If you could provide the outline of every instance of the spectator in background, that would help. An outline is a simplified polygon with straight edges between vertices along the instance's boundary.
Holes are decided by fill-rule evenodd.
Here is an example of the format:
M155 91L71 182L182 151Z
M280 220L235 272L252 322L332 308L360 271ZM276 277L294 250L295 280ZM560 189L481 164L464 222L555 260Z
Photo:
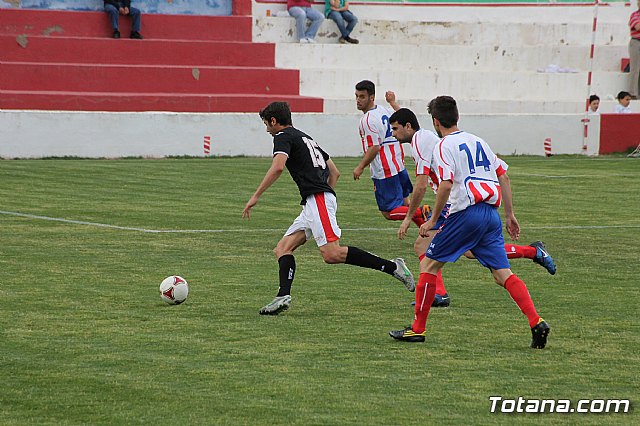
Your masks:
M341 34L338 42L343 43L359 44L358 40L349 36L355 27L358 21L357 17L349 10L349 3L345 0L325 0L325 16L335 22Z
M598 110L600 102L600 98L596 95L594 94L589 97L589 107L588 114L591 115L598 115L600 114Z
M104 7L105 11L109 16L113 30L113 38L118 39L121 37L119 29L119 15L128 16L132 16L132 31L129 38L136 39L144 39L140 33L141 23L141 13L139 9L130 6L131 0L104 0Z
M621 91L617 96L618 103L615 107L614 112L617 113L632 113L630 106L631 98L631 94L625 91Z
M631 14L629 22L630 32L629 52L630 58L630 95L635 99L638 95L640 75L640 0L637 0L638 9Z
M322 14L311 7L311 2L307 0L287 0L287 6L290 16L294 17L296 21L297 36L300 43L315 43L315 38L318 30L324 18ZM307 19L311 21L310 27L306 28L306 21Z

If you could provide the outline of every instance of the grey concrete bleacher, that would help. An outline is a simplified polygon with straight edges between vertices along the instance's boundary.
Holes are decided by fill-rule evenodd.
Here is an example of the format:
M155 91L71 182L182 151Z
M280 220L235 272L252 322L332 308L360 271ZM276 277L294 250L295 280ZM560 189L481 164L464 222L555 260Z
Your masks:
M376 82L381 90L393 89L404 104L422 108L431 97L440 94L451 94L471 113L579 113L584 111L589 67L593 65L592 92L601 95L604 109L608 109L614 95L627 88L628 74L620 72L620 60L627 55L628 31L626 24L631 8L620 5L600 6L593 64L588 60L592 37L593 8L584 6L562 7L469 8L461 7L443 8L388 6L390 19L380 19L383 6L352 8L361 21L353 35L362 42L358 45L343 45L336 43L339 36L335 23L326 19L319 31L316 44L296 44L294 21L291 17L267 16L254 6L254 41L276 42L276 65L285 68L299 68L301 73L300 94L325 98L325 113L354 112L353 87L358 80L370 79Z

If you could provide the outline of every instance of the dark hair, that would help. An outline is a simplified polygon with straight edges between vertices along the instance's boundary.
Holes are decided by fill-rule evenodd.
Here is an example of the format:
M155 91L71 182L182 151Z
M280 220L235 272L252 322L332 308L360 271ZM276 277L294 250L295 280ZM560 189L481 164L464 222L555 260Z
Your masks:
M415 114L411 110L407 108L400 108L392 114L389 118L389 123L397 123L404 127L407 123L411 124L412 129L416 131L420 129L419 123L417 118Z
M617 96L618 101L619 100L623 100L622 99L628 96L630 97L632 95L629 92L625 91L620 91Z
M451 96L438 96L430 101L427 109L429 114L434 118L438 120L443 127L450 128L457 124L459 117L456 101Z
M597 100L599 101L600 100L599 96L598 96L594 94L589 97L589 103L593 103L592 102Z
M368 80L363 80L356 84L355 89L359 91L367 91L368 95L371 96L371 95L375 95L375 84L372 82Z
M271 118L275 118L277 123L284 126L292 125L291 113L289 105L287 102L272 102L259 112L261 119L265 120L270 123L271 122Z

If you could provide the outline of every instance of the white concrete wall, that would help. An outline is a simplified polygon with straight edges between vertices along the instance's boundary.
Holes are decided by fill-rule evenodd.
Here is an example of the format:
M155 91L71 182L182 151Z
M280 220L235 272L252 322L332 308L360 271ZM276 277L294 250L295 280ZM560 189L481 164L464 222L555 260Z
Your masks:
M53 156L103 157L112 158L131 156L154 157L187 155L192 156L203 156L203 136L211 136L211 154L218 156L271 156L272 139L257 114L231 114L147 113L51 112L47 111L0 111L0 158L37 158ZM497 153L544 155L543 142L546 137L551 137L554 154L581 154L582 134L581 115L572 114L536 115L496 114L492 115L461 115L460 127L485 139ZM294 114L294 125L310 134L333 156L359 156L361 151L357 128L360 112L348 114ZM589 154L597 154L598 147L599 121L595 120L590 131ZM418 111L419 118L425 128L431 128L430 120Z

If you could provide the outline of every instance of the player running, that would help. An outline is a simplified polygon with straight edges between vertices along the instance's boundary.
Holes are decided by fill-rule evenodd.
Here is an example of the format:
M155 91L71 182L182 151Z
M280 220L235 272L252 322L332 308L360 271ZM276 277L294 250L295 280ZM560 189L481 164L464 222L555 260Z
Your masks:
M550 328L537 312L524 282L511 271L504 245L501 220L497 210L500 204L504 203L507 231L512 239L518 239L520 228L513 212L510 183L506 170L508 166L494 154L486 143L476 136L459 130L457 124L459 115L455 100L448 96L441 96L432 100L428 107L435 129L442 139L435 147L428 173L438 179L432 181L437 187L435 204L430 219L420 227L420 235L428 238L448 203L450 212L430 243L420 263L420 276L416 290L416 301L414 321L411 326L389 333L394 339L411 342L424 342L427 317L435 296L437 275L446 262L454 262L469 250L481 264L490 269L496 282L507 290L512 298L528 319L532 334L531 347L540 349L545 347ZM403 224L397 234L402 235Z
M339 245L341 232L336 219L337 203L334 189L339 176L339 171L329 156L311 137L292 126L290 106L285 102L273 102L261 111L260 115L266 127L267 132L273 136L273 158L271 166L253 195L246 204L242 214L243 218L250 218L251 209L257 204L260 197L280 176L286 167L297 186L302 198L302 211L285 233L274 249L279 266L279 291L274 299L258 312L262 315L276 315L289 308L291 301L291 288L296 268L293 252L310 238L314 239L325 262L331 264L344 263L382 271L401 281L410 292L415 290L415 279L402 258L386 260L353 246L343 247Z
M393 137L389 122L392 111L381 105L375 104L375 84L367 79L356 84L355 91L357 109L363 112L359 125L359 130L364 156L353 172L353 179L358 181L368 165L374 186L374 193L379 210L387 220L403 220L407 215L409 202L408 198L413 189L409 176L405 168L404 159L404 152L401 144ZM419 226L426 220L422 209L417 208L412 211L411 219Z

